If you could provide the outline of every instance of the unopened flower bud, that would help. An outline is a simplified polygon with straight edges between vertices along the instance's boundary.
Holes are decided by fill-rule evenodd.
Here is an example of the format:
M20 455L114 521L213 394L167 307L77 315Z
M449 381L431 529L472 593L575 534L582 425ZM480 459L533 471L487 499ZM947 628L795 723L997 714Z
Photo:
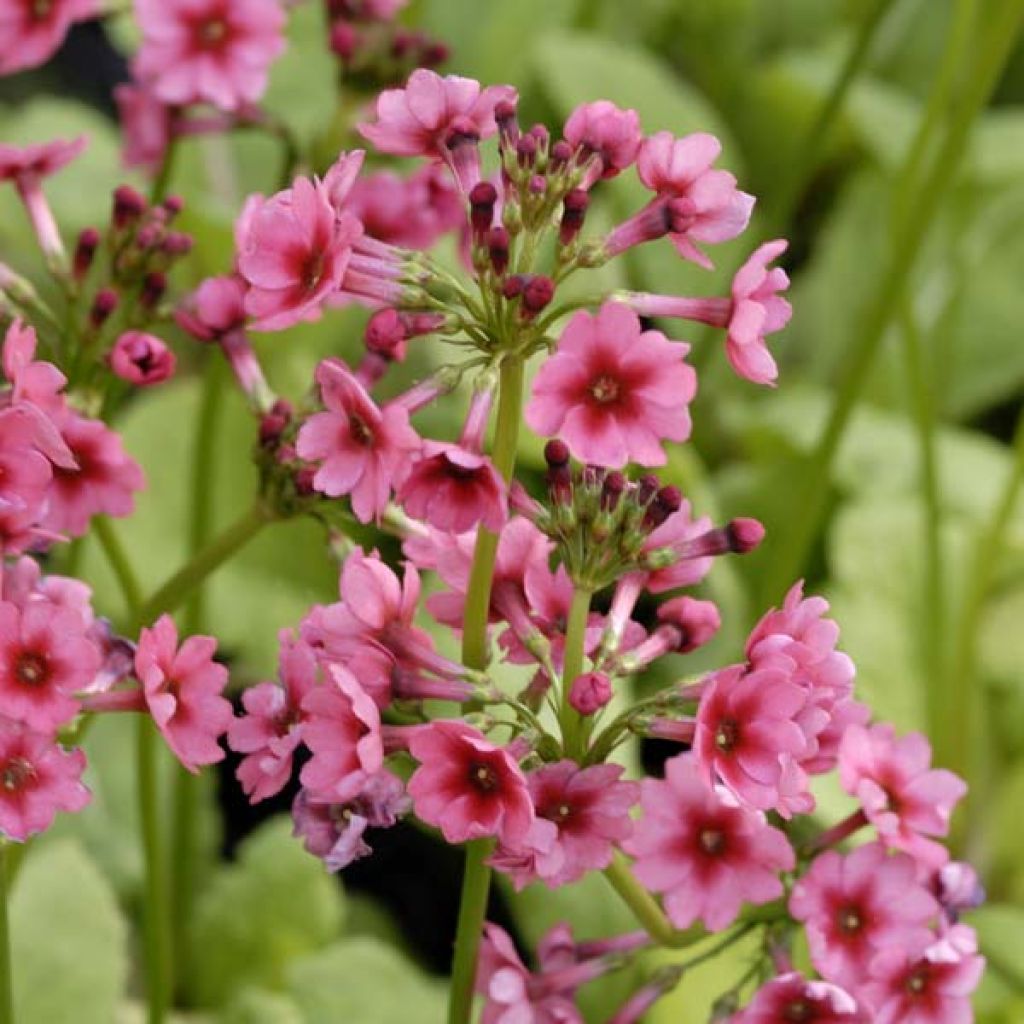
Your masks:
M147 274L144 278L139 300L142 307L151 310L159 303L167 291L168 283L166 274L159 271L154 271Z
M544 458L550 468L560 468L568 465L570 458L570 452L568 446L560 439L555 438L550 440L545 444L544 451Z
M531 167L536 157L537 149L537 144L532 135L522 135L516 143L516 150L518 161L521 167Z
M450 55L450 49L444 42L434 39L428 39L421 49L418 61L419 67L431 68L436 67L446 62Z
M560 140L551 147L549 160L550 166L553 170L560 170L568 164L573 154L573 149L569 143L564 140Z
M585 216L589 203L589 194L581 189L573 189L565 197L563 201L563 212L559 232L559 243L565 247L575 240L583 226Z
M492 268L496 276L500 277L504 275L509 265L510 240L508 231L503 227L495 227L488 230L485 240Z
M524 284L522 294L522 310L529 315L534 316L543 310L552 300L555 289L554 283L551 278L543 275L537 275L529 278Z
M109 318L119 304L119 297L116 291L109 288L104 288L97 293L90 310L89 317L91 325L95 328L101 327Z
M516 299L521 296L525 286L525 280L524 275L513 275L505 280L502 285L502 294L505 299L510 300Z
M765 535L764 526L758 521L751 518L737 518L728 523L725 528L730 550L734 553L747 553L759 546Z
M168 223L174 219L184 209L184 199L178 195L172 195L165 198L161 205L167 216Z
M72 271L74 280L80 282L84 279L90 268L100 243L101 237L98 230L90 227L83 230L79 235L73 257Z
M191 236L182 232L168 232L163 239L161 245L161 249L164 253L173 258L179 258L188 254L193 247L193 240Z
M352 59L359 47L359 35L351 23L344 21L335 21L331 27L329 38L329 48L339 59L346 63Z
M470 219L475 238L482 239L491 227L493 220L495 205L497 201L497 190L490 182L482 181L476 184L469 193L470 211Z
M598 672L580 674L572 683L569 695L569 704L580 714L586 716L592 715L610 702L613 694L611 682L606 674Z
M113 196L113 206L112 221L115 229L121 231L135 224L147 208L147 203L143 196L130 186L123 185L115 189Z
M150 386L163 382L173 375L176 365L176 356L162 340L150 334L138 331L130 331L121 335L111 351L109 360L112 371L121 379L140 387Z
M659 489L656 493L648 506L644 519L644 525L651 530L659 526L680 508L682 500L681 492L675 486L667 486Z
M292 409L290 404L282 400L277 400L269 412L261 418L259 426L259 441L262 446L269 447L275 444L279 440L292 418Z
M299 468L295 473L293 478L296 491L298 495L305 497L311 496L315 493L314 480L316 473L315 467L309 466L305 466Z
M614 511L622 494L625 490L627 483L625 476L619 471L611 471L606 476L602 484L601 509L607 512Z
M646 474L639 479L636 497L639 505L646 505L651 500L659 489L660 483L657 477L652 474Z
M502 100L495 106L494 115L498 128L501 142L503 146L515 146L520 136L520 131L517 118L517 105L515 101L507 100Z

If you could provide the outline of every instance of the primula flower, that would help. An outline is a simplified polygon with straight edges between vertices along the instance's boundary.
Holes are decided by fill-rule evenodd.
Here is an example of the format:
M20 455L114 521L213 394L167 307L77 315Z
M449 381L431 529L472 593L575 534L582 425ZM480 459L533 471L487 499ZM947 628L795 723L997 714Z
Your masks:
M740 1013L731 1018L732 1024L791 1024L796 1021L805 1024L871 1024L868 1015L853 996L838 986L819 980L807 980L797 972L789 972L772 979L760 988L749 1005Z
M873 1008L872 1024L969 1024L973 1019L970 998L984 971L985 961L977 952L972 932L958 925L958 934L938 939L924 946L893 945L879 950L870 962L869 977L860 990L866 1003Z
M205 102L230 112L259 101L266 88L269 66L284 51L284 12L278 0L136 0L136 12L143 38L134 65L136 76L164 103L177 106Z
M0 715L0 834L11 840L22 842L50 827L57 811L78 812L90 801L90 792L80 780L87 760L80 749L66 751L47 734L37 732L22 724Z
M805 704L805 692L792 681L789 673L775 667L747 671L744 666L732 666L715 672L704 692L698 709L694 751L703 776L709 786L719 778L741 802L761 810L778 807L784 785L784 770L794 757L803 753L806 743L802 730L791 719Z
M650 552L665 548L683 550L712 529L711 520L705 516L694 518L689 501L683 499L678 509L650 533L644 545L644 550ZM705 554L695 557L680 557L667 566L651 572L646 581L646 589L655 594L696 584L706 577L713 564L713 556Z
M157 98L149 88L133 83L123 83L114 88L114 98L117 105L122 134L122 160L125 166L131 168L140 167L154 173L162 162L172 138L172 121L171 108Z
M421 763L408 782L408 792L413 799L415 812L422 821L439 827L448 843L457 843L494 835L510 847L522 846L535 819L526 780L514 757L506 750L493 744L475 729L459 721L435 721L416 730L409 741L409 752Z
M222 696L228 677L227 669L213 660L217 640L207 636L190 636L178 647L178 634L173 619L165 614L150 628L142 628L135 658L135 668L149 712L171 750L185 768L196 774L201 766L218 762L225 756L217 740L228 730L234 718L231 703Z
M692 426L687 406L696 394L696 374L684 361L689 346L669 340L658 331L642 331L637 315L619 303L606 302L595 316L581 310L572 317L562 334L555 354L542 365L533 383L533 395L526 409L526 421L535 432L544 436L558 435L580 461L617 469L632 461L648 466L662 465L666 459L661 440L685 441Z
M587 189L598 179L614 177L635 162L643 137L637 112L632 109L622 110L608 100L600 100L575 107L564 125L563 134L566 141L583 156L582 164L587 158L597 157L593 168L588 170L579 187Z
M0 0L0 76L42 65L58 50L73 23L96 17L100 12L100 0Z
M833 850L817 855L806 874L794 885L788 907L793 917L805 924L812 962L825 979L855 991L866 978L871 958L883 947L910 946L931 936L926 923L939 912L937 902L917 880L917 867L913 859L903 854L889 855L880 843L864 844L845 856Z
M0 702L5 716L24 722L35 731L52 734L77 714L80 705L73 694L88 687L101 666L101 653L86 634L81 615L46 601L36 601L21 609L5 600L0 604Z
M141 331L128 331L121 335L115 343L109 357L111 368L118 377L137 386L150 386L163 382L172 376L176 367L176 357L164 342L155 336Z
M914 732L897 740L893 726L877 724L870 727L852 725L846 731L839 746L839 775L843 788L858 799L864 812L885 845L907 852L921 863L938 868L948 859L948 850L926 836L946 836L954 806L967 792L966 784L950 771L931 769L931 746L923 735Z
M307 851L322 860L328 871L336 872L372 852L364 837L367 829L390 827L408 810L410 803L400 779L387 770L381 770L367 779L360 790L345 803L326 803L314 799L304 790L300 791L293 804L294 835L302 840Z
M317 663L313 651L300 640L296 640L285 630L280 635L279 676L281 685L265 682L246 689L241 698L245 714L231 722L227 736L228 745L233 750L244 755L237 770L237 776L251 802L256 803L280 792L291 776L294 754L302 739L301 702L317 683Z
M766 824L763 815L738 805L722 788L709 788L691 755L681 754L667 761L665 780L645 779L640 782L643 817L635 824L633 837L623 846L636 859L635 876L652 891L664 893L665 912L676 927L686 928L699 918L712 932L723 929L736 919L744 901L762 904L781 897L784 889L778 873L793 869L796 858L783 832Z
M300 428L295 449L300 458L320 464L313 478L313 487L331 497L349 494L355 516L363 523L378 518L386 508L392 489L404 480L413 453L419 450L421 441L409 422L409 413L400 403L389 403L379 408L359 382L339 360L323 361L317 368L316 377L326 411L312 415Z
M271 331L284 329L318 313L321 305L331 294L339 290L352 254L352 247L363 231L359 222L349 214L339 213L331 202L329 190L323 182L299 177L291 188L277 193L269 199L255 197L247 206L238 226L238 270L250 286L245 301L246 313L255 318L254 329Z

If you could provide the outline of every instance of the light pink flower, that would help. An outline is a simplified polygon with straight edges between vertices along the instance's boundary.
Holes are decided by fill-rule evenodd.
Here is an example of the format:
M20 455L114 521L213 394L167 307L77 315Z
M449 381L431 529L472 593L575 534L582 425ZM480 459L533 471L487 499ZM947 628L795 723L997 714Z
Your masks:
M805 750L806 742L801 729L791 720L806 702L803 690L791 681L790 674L778 668L747 670L742 666L731 666L715 672L703 694L698 709L694 751L703 776L708 786L719 778L740 801L760 810L775 808L785 787L784 768Z
M140 167L154 173L162 162L172 137L172 120L170 108L156 97L149 88L133 83L124 83L114 88L114 96L118 109L122 133L122 159L125 166L131 168Z
M514 757L506 750L491 743L480 732L460 721L435 721L415 731L409 742L409 751L421 763L408 782L408 792L413 799L415 812L422 821L439 827L447 842L457 843L495 835L506 845L516 848L524 843L534 821L534 812L526 781Z
M931 936L926 923L938 913L938 903L918 881L915 861L903 854L889 855L881 844L873 843L859 847L846 856L830 850L817 856L804 876L794 885L789 902L790 914L805 925L813 965L828 980L854 991L865 980L871 960L882 946L912 945Z
M731 1019L731 1024L789 1024L800 1021L810 1024L871 1024L868 1015L858 1004L854 997L838 986L818 980L808 980L798 973L790 972L776 977L761 987L747 1007Z
M971 995L981 979L985 964L972 941L964 942L962 934L938 939L924 946L893 945L879 950L870 963L868 980L862 985L861 992L865 1001L873 1009L872 1024L970 1024L973 1019Z
M507 517L507 492L505 483L489 458L459 445L426 440L423 445L421 457L414 463L398 490L397 499L408 514L426 522L438 529L461 534L479 524L496 533L502 529Z
M0 705L5 716L24 722L35 731L52 734L77 714L80 705L73 694L87 688L100 668L102 660L100 652L87 635L81 616L77 613L46 601L35 601L22 609L4 600L0 605Z
M691 423L687 406L696 394L696 374L684 361L689 346L671 341L658 331L642 331L638 317L626 305L607 301L595 316L581 310L572 317L559 339L556 353L543 364L534 380L532 397L526 409L526 421L541 436L559 436L578 460L617 469L632 461L648 466L663 465L666 459L661 440L683 441L690 435Z
M41 3L36 0L0 0L0 75L6 75L43 64L57 51L73 23L90 19L100 14L99 0L51 0Z
M245 311L257 320L253 327L260 330L281 330L318 313L321 303L340 288L351 257L352 247L363 230L355 217L337 212L325 184L314 179L298 178L290 189L279 192L269 199L256 198L240 221L238 244L238 270L251 287L245 298Z
M634 825L634 835L623 846L637 860L634 869L637 878L652 891L664 893L665 912L676 927L686 928L699 919L713 932L723 929L736 919L744 901L762 905L781 896L784 890L778 873L793 869L796 858L783 832L766 824L763 815L738 805L722 788L709 788L691 755L681 754L667 761L665 780L645 779L640 782L643 817Z
M91 797L80 778L87 762L81 749L66 751L48 735L34 731L23 724L0 716L0 831L6 838L20 842L49 828L57 811L78 812L87 805Z
M317 683L317 665L313 650L284 630L280 635L279 674L280 684L265 682L246 689L241 698L245 714L231 722L227 736L228 745L232 750L245 755L238 766L237 776L252 804L279 793L291 777L294 754L302 739L301 702Z
M313 478L313 487L331 497L349 494L355 516L364 523L377 518L385 511L392 490L406 476L414 452L419 450L421 441L409 422L408 412L400 403L390 403L379 408L352 374L339 360L329 359L318 365L316 375L326 412L314 414L303 425L298 434L296 449L300 458L320 464Z
M134 508L134 493L143 489L145 482L141 468L124 450L120 436L101 421L89 419L69 410L60 421L61 433L77 464L73 469L55 465L50 494L50 505L44 521L45 527L53 532L79 536L85 533L93 515L102 514L114 517L123 517L131 514Z
M906 852L925 865L938 869L948 858L946 847L926 837L947 835L954 806L966 793L967 787L959 777L948 771L931 769L931 746L921 733L912 733L897 740L894 728L886 723L870 726L852 725L846 730L839 748L839 774L843 788L858 799L869 821L874 825L883 844Z
M136 12L143 37L134 65L136 76L165 104L181 106L204 101L229 112L259 101L265 91L270 64L284 51L284 12L278 0L136 0Z
M615 176L635 162L643 137L637 112L632 109L622 110L606 99L580 105L573 110L566 122L563 131L564 138L573 148L581 153L581 165L590 157L597 157L595 165L586 175L579 186L586 189L601 177L607 179Z
M120 378L137 386L151 386L167 380L173 375L176 367L176 355L160 338L142 331L127 331L117 339L110 354L111 369Z
M190 772L197 773L201 766L218 762L225 757L218 741L234 721L231 704L222 695L228 679L227 669L212 659L217 647L214 637L193 636L186 638L179 648L177 630L171 616L163 614L152 627L142 629L135 658L135 667L150 714L175 756Z

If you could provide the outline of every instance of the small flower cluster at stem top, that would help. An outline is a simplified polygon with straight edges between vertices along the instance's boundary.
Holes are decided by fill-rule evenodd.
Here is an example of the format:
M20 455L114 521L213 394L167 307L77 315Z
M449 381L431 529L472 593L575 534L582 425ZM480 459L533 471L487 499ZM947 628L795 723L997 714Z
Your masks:
M710 298L603 289L595 270L639 246L709 269L713 248L746 231L755 200L719 165L720 145L712 135L643 132L638 114L604 99L575 108L560 129L521 125L513 86L486 86L419 66L396 88L385 88L357 131L387 163L367 172L363 150L343 151L323 175L300 174L272 195L246 199L235 228L234 264L175 305L167 301L167 272L192 246L172 225L182 201L150 202L123 186L115 194L109 225L80 234L69 255L41 183L71 162L81 140L0 150L0 176L17 190L69 316L55 317L26 278L0 264L0 311L9 323L0 403L0 833L20 842L83 808L81 724L91 714L148 714L179 761L192 772L224 758L223 742L241 757L237 779L253 803L294 787L295 835L333 872L369 855L373 833L412 815L451 844L486 841L488 865L517 888L556 888L603 870L639 917L639 931L578 942L566 924L545 935L533 970L499 926L481 922L475 983L486 1024L582 1022L576 991L608 973L643 959L652 945L681 946L723 932L723 944L759 936L753 966L720 996L715 1018L740 1024L783 1024L788 1021L961 1024L983 967L974 931L958 918L981 899L975 872L950 858L942 841L966 786L933 765L928 740L900 734L855 699L853 667L826 602L795 583L780 607L767 610L732 663L696 675L678 661L715 638L722 614L695 591L718 559L759 546L765 530L753 518L714 524L656 471L689 435L697 378L687 345L649 324L677 319L721 330L726 357L739 376L773 386L778 373L767 339L789 321L781 239L757 246L734 276L727 294ZM132 392L174 374L171 348L147 330L172 316L195 339L224 353L257 423L258 506L268 519L312 516L341 558L338 597L281 631L278 677L246 688L232 706L215 638L180 635L169 614L132 622L129 638L93 611L89 588L76 579L43 573L35 556L130 512L145 481L108 422ZM257 126L280 130L259 107L287 16L278 0L137 0L142 39L130 84L120 91L128 162L155 170L183 135ZM444 50L425 37L402 32L395 0L332 0L327 4L331 48L343 72L392 80L413 64L438 64ZM312 369L309 394L276 395L257 361L253 332L273 335L337 309L360 304L368 310L363 351L355 365L329 357ZM42 16L0 19L1 74L40 62L56 48L70 24L97 12L88 0L53 0ZM636 174L646 201L604 234L590 235L587 209L618 174ZM608 1023L635 1023L686 974L690 962L660 959ZM661 777L630 778L617 756L631 739L653 737L676 745ZM835 774L850 800L850 816L828 828L815 819L813 779ZM385 387L411 346L433 346L440 369L399 393ZM440 401L465 403L455 438L422 436L417 416ZM399 566L347 539L353 524L399 538L404 556ZM543 469L516 476L519 421L545 441ZM638 700L630 681L659 661L678 681ZM456 267L429 252L442 236L454 237ZM465 642L461 659L438 649L444 628ZM435 573L441 585L422 597L422 575Z

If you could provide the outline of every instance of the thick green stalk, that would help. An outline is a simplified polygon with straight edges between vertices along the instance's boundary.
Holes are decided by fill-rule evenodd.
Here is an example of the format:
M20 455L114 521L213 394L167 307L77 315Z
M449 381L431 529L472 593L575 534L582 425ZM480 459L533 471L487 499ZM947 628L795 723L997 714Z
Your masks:
M92 526L120 588L125 605L127 616L126 621L134 622L142 603L142 590L132 565L111 521L106 516L98 516L92 521Z
M468 842L454 953L448 1015L448 1024L468 1024L471 1012L479 942L487 906L491 869L485 862L493 845L489 839ZM463 626L462 660L465 665L475 669L485 669L489 657L487 628L491 586L499 537L480 527L470 575ZM524 368L520 359L512 357L501 364L498 403L492 458L494 465L506 480L510 480L514 470L522 411Z
M10 845L7 841L0 841L0 1024L13 1024L14 1020L9 921L8 913L9 885L12 874L8 869L8 861Z
M570 703L570 694L573 682L582 673L586 630L592 596L591 591L579 585L574 591L567 624L560 710L559 717L564 749L568 757L581 760L584 752L582 748L581 717Z
M168 191L178 149L178 139L175 134L173 122L171 128L171 136L150 188L150 201L154 204L162 202Z
M913 190L914 202L905 219L900 223L875 296L868 308L862 333L850 351L826 427L807 463L790 526L779 538L774 563L766 575L763 599L767 602L776 600L799 574L817 536L827 504L832 463L874 363L880 344L900 305L923 242L942 201L954 179L974 121L990 95L1013 48L1024 13L1024 0L1005 0L988 19L973 73L964 77L965 86L943 144L925 180Z

